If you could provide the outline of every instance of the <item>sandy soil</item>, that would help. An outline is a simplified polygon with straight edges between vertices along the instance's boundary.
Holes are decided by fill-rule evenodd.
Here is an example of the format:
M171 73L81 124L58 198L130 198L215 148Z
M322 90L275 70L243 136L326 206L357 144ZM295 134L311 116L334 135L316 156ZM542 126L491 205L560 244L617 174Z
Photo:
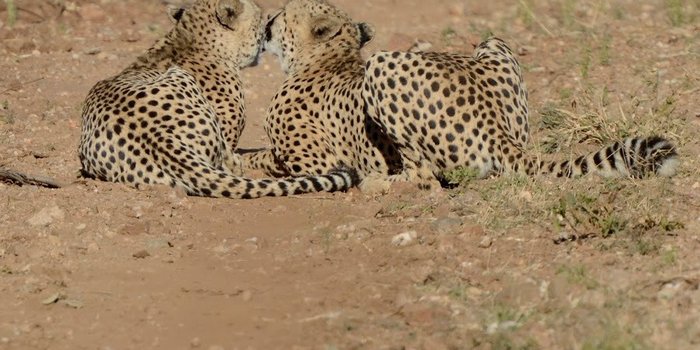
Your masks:
M0 184L0 349L308 349L464 349L661 349L700 348L700 189L698 136L700 131L700 3L696 1L492 1L334 0L355 18L374 24L378 34L366 53L382 49L409 49L417 40L431 43L433 49L469 52L490 31L507 40L520 55L530 92L535 149L542 149L558 135L561 152L592 150L599 144L592 135L630 131L666 134L679 145L684 166L673 180L613 180L489 179L450 190L424 191L398 184L386 195L368 197L356 190L345 193L244 201L192 198L170 188L131 189L121 185L77 180L77 153L81 102L94 82L116 73L170 27L160 0L19 0L16 22L11 25L6 6L0 2L0 165L31 173L48 175L73 185L57 190ZM283 78L273 58L265 56L260 66L245 71L249 120L242 147L266 145L262 124L266 104ZM581 124L592 118L605 122L574 134L547 123L555 109ZM284 2L267 0L260 5L273 10ZM410 238L399 245L397 235Z

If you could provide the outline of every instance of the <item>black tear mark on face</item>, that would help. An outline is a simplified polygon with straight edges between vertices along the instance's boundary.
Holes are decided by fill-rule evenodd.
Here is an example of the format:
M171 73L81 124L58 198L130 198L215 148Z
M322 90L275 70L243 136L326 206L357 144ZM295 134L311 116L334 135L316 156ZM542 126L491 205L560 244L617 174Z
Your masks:
M359 33L359 37L360 45L361 49L363 47L374 38L374 31L372 27L366 23L357 23L356 26Z
M272 32L271 28L277 18L283 12L279 12L273 16L267 21L265 29L265 41L267 42L271 41L272 37Z

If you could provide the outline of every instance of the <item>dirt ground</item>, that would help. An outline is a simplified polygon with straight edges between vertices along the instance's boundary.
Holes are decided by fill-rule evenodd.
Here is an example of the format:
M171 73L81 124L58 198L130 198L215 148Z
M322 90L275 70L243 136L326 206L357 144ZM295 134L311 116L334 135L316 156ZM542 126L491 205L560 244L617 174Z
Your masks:
M476 181L464 180L459 188L424 192L407 185L397 185L387 194L371 197L357 191L260 200L220 200L186 197L179 191L159 187L138 191L121 185L77 180L81 101L95 82L118 72L170 27L161 0L16 0L16 15L0 2L0 165L74 184L57 190L0 184L0 349L683 349L700 348L700 71L700 1L694 0L541 0L503 1L333 0L355 18L375 25L377 36L365 54L382 49L407 49L418 42L433 49L466 52L491 32L507 40L519 54L530 93L533 152L571 156L630 134L663 134L677 143L683 164L679 175L671 179L605 180L596 177L568 180L512 176ZM273 57L264 56L261 64L244 72L249 119L242 147L266 146L262 124L267 103L283 78ZM283 0L259 1L267 10L281 7Z

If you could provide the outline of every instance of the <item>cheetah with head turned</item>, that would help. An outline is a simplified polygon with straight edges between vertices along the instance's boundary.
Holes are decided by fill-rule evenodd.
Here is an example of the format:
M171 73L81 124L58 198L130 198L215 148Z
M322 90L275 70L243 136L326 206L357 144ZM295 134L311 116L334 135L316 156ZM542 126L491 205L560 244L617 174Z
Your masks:
M654 173L664 176L673 175L678 162L675 149L667 140L657 137L625 139L597 152L568 161L545 162L524 153L529 137L527 92L518 61L503 40L493 38L481 43L472 55L429 52L420 53L384 52L375 54L361 67L359 50L372 35L369 25L355 23L341 11L322 0L293 0L267 22L265 49L277 55L288 77L271 103L265 127L273 146L272 150L247 156L247 164L263 169L274 175L317 173L341 161L359 167L362 177L383 178L390 181L412 181L427 189L443 178L445 172L461 167L475 168L480 178L507 171L572 177L594 172L607 176L643 176ZM362 86L358 84L358 74L364 74ZM389 176L399 166L400 173Z
M353 170L342 169L330 171L324 175L286 179L267 179L253 180L235 176L232 168L237 164L233 152L244 125L244 107L239 70L256 62L264 29L260 9L252 0L198 0L189 8L173 11L174 28L132 64L116 76L98 83L90 91L84 104L79 155L84 176L136 186L158 184L182 187L191 195L214 197L250 198L347 189L356 183L356 175Z
M675 174L678 161L674 145L660 137L631 137L596 152L567 161L544 161L525 153L524 148L529 138L527 93L519 64L509 47L501 39L493 38L482 42L471 56L447 53L424 52L382 52L374 55L367 61L363 95L369 117L382 127L400 151L404 166L403 172L390 180L411 181L426 186L443 176L445 172L462 167L476 169L480 178L508 171L529 174L551 174L560 177L575 177L594 172L604 176L625 176L640 177L655 173L664 177Z
M322 0L292 0L287 3L284 8L269 19L266 26L264 49L277 56L287 77L270 104L266 120L265 129L273 146L271 150L244 155L245 162L248 168L265 170L269 174L277 176L294 175L322 174L335 167L344 165L357 169L361 177L376 173L388 175L399 170L400 159L396 150L377 125L366 119L363 107L361 88L364 75L364 61L359 50L373 38L373 30L368 24L353 22L346 14Z

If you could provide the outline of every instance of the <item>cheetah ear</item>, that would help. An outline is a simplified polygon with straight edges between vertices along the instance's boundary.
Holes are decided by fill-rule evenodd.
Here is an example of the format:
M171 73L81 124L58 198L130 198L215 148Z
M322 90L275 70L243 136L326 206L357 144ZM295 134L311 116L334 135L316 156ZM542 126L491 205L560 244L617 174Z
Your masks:
M342 28L342 23L334 19L323 16L315 19L314 20L311 27L311 33L314 39L320 41L324 41L329 39L335 36Z
M168 15L172 23L174 24L178 23L181 19L186 9L183 7L169 6L167 9Z
M357 28L359 37L360 47L361 48L371 41L374 37L375 32L373 27L367 23L361 22L355 24Z
M216 10L216 15L220 23L229 29L233 29L236 20L240 15L243 11L243 5L240 0L219 0Z

